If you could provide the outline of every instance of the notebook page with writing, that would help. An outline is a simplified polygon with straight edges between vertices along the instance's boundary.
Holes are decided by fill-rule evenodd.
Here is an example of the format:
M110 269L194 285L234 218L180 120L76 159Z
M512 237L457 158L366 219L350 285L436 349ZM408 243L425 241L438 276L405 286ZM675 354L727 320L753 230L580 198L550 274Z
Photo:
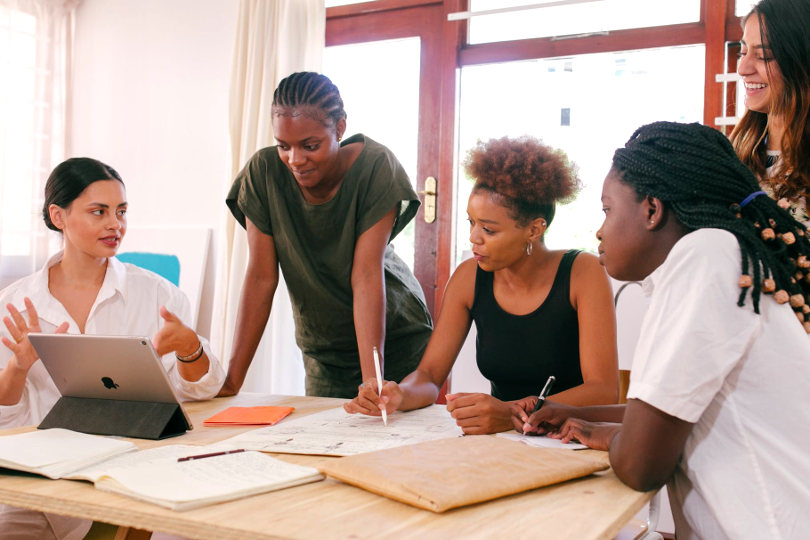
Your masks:
M120 455L88 466L68 474L63 478L94 482L111 470L128 469L135 469L167 461L176 461L178 458L203 452L215 452L221 450L214 445L205 446L183 445L165 445Z
M288 463L258 452L248 451L178 462L176 457L155 460L147 464L131 467L114 468L106 471L94 481L96 488L133 497L175 510L184 510L290 487L323 479L322 474L316 469Z
M579 450L589 448L585 445L572 442L564 443L560 440L544 436L526 435L512 431L508 432L498 433L497 436L503 438L523 443L533 447L562 449L567 450Z

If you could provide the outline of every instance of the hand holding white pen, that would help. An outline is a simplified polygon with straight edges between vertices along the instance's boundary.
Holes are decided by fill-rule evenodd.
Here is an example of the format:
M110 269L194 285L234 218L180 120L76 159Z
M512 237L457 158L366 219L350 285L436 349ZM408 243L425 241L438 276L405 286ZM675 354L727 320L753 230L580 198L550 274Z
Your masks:
M538 396L538 399L536 404L532 411L532 414L536 412L541 408L544 403L546 398L550 392L551 389L557 377L553 376L549 376L543 388Z
M525 417L522 433L526 433L534 429L528 422L530 416L538 411L544 405L546 398L549 394L552 387L557 377L553 376L549 376L543 388L538 396L537 402L532 411L529 415L524 415Z
M378 389L378 395L381 396L383 380L382 377L382 373L378 351L375 345L373 348L373 356ZM381 410L382 418L385 426L387 426L387 412L384 406Z

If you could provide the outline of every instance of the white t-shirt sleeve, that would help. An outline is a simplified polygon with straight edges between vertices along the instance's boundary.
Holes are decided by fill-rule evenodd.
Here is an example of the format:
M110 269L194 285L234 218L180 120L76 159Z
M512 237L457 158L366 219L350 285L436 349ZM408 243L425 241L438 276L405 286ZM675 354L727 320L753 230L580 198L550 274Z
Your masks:
M652 275L654 288L649 309L643 323L633 362L628 398L640 399L666 413L692 423L696 422L722 386L727 375L744 356L752 341L761 330L761 318L753 310L749 296L744 307L737 306L740 289L737 283L741 272L741 255L736 239L730 232L713 229L702 229L686 235L672 249L663 265Z

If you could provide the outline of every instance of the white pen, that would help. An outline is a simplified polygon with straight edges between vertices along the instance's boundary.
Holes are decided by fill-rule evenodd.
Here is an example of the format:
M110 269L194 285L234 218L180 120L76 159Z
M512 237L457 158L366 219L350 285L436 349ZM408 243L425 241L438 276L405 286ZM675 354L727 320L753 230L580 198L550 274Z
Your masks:
M536 412L541 408L544 403L546 398L550 392L552 386L556 379L556 377L552 375L553 376L549 376L543 388L538 396L538 401L533 409L532 414Z
M378 351L375 345L373 348L373 356L378 387L378 395L382 396L381 395L382 389L382 373ZM382 417L385 426L387 426L387 413L385 408L381 409Z

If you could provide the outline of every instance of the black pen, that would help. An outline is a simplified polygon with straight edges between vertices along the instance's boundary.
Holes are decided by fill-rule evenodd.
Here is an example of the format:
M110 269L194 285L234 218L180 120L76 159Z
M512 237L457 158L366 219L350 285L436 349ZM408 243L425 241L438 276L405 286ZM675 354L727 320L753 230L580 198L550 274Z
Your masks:
M200 459L218 456L236 453L240 453L246 451L243 449L235 449L237 450L232 450L217 452L210 453L183 457L178 458L177 462L182 462Z
M538 396L538 400L531 414L538 411L542 406L546 398L550 392L552 386L556 379L554 375L549 376L543 388Z

